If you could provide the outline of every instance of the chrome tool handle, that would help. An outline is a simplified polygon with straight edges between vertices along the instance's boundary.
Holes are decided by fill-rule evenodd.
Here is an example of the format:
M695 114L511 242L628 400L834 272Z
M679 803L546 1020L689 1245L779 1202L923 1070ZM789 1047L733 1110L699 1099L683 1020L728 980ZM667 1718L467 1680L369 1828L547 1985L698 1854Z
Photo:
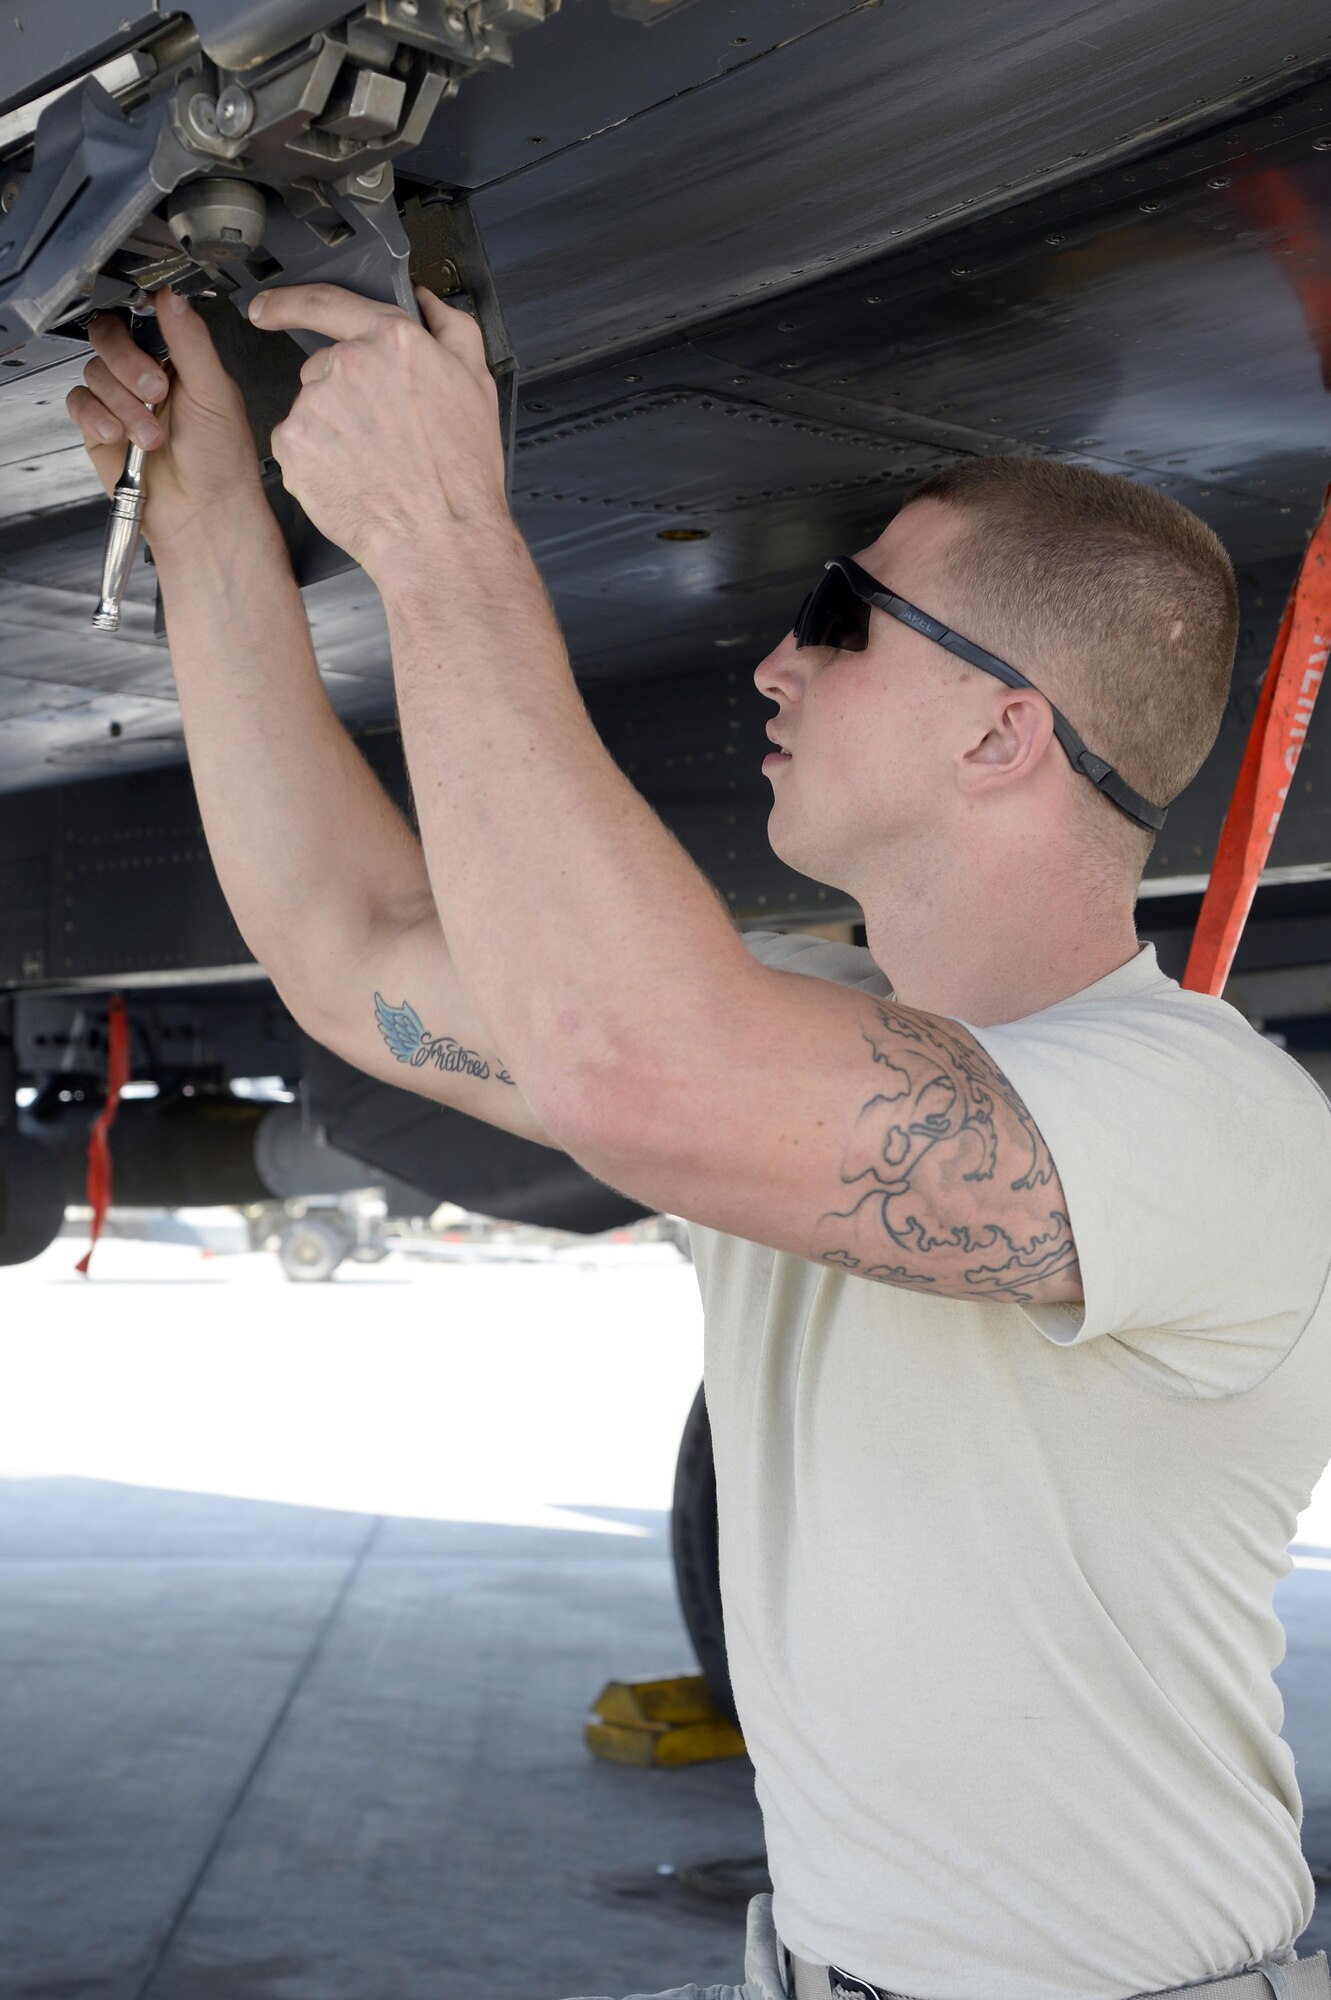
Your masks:
M118 629L122 598L128 583L139 542L145 498L145 449L131 442L128 446L124 468L113 491L104 549L99 603L91 621L95 630L112 631ZM169 372L167 350L150 303L131 314L130 329L137 345Z
M92 619L94 629L113 632L119 626L121 599L128 582L140 538L145 492L143 473L146 455L144 447L130 443L124 469L113 491L104 549L99 602Z

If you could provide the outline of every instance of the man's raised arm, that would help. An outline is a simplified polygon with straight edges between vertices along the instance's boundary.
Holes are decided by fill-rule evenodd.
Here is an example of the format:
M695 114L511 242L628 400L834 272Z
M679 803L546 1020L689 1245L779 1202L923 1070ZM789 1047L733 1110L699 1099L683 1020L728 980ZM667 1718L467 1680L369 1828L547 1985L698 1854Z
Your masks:
M120 320L93 322L95 356L68 406L108 491L121 470L127 435L150 448L145 526L161 586L189 755L207 839L222 887L243 936L301 1027L357 1067L534 1140L552 1143L474 1013L451 961L433 902L419 843L335 715L320 679L302 603L278 528L263 493L241 397L219 361L205 325L187 305L162 292L158 313L175 372L168 396L160 368L138 349Z

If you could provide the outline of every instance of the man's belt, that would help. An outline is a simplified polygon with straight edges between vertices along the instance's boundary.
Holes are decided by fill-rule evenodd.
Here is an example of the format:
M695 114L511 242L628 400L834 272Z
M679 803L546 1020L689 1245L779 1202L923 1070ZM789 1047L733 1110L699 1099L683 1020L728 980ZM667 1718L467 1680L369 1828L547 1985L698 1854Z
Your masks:
M1233 2000L1331 2000L1331 1982L1326 1953L1319 1952L1309 1957L1265 1960L1257 1967L1219 1979L1138 1996L1134 2000ZM792 2000L914 2000L908 1996L874 1986L835 1967L814 1965L788 1953L794 1976Z

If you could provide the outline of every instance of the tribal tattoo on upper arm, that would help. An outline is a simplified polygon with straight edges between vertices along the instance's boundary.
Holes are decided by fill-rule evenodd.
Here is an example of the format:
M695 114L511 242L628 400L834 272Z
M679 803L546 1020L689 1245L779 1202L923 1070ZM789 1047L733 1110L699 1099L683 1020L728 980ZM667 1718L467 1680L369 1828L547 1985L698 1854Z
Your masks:
M467 1075L482 1080L491 1079L516 1088L514 1079L501 1064L490 1062L476 1051L466 1048L450 1036L428 1034L418 1014L405 999L400 1007L390 1006L377 991L374 997L377 1023L384 1040L395 1060L417 1068L429 1066L446 1073Z
M852 1202L821 1217L812 1252L815 1260L894 1285L947 1295L1032 1303L1074 1296L1080 1273L1062 1187L1044 1139L1009 1081L971 1036L952 1024L890 1004L872 1003L876 1023L863 1031L875 1070L875 1089L858 1114L840 1174Z

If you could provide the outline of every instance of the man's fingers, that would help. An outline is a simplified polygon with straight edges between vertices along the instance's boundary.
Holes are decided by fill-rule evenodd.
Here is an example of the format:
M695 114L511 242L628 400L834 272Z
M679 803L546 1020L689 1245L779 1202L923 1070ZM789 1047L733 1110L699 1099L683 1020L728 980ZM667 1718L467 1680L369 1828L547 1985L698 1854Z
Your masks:
M458 313L459 308L450 305L421 285L417 285L413 289L426 326L432 335L437 337L450 330L450 323Z
M428 331L471 369L478 378L492 378L486 352L484 336L477 319L463 308L445 303L420 285L413 288Z
M299 372L299 379L304 386L325 379L330 372L334 348L330 346L319 349L305 359Z
M320 333L334 340L350 340L370 334L384 315L405 316L398 307L360 297L340 287L322 284L277 287L257 295L249 305L249 318L264 330L301 330Z
M220 360L206 323L185 298L165 287L153 294L158 323L172 363L182 385L197 402L222 410L233 402L237 392Z
M122 440L125 434L120 423L92 391L79 384L66 397L67 412L83 436L85 444L90 450Z
M85 382L92 396L115 418L126 433L139 445L152 449L162 442L163 432L160 424L146 408L143 402L123 387L106 362L98 355L85 368Z
M141 403L158 401L166 394L167 382L160 365L137 345L124 321L114 314L99 314L89 325L88 336L95 353L111 377Z
M339 287L319 284L274 288L255 297L248 308L251 321L265 330L303 330L322 334L336 342L368 337L382 326L385 318L408 319L399 307L359 296ZM428 331L481 375L487 372L483 336L477 323L466 313L439 300L420 286L414 289ZM316 354L302 365L302 381L320 380L327 367Z

